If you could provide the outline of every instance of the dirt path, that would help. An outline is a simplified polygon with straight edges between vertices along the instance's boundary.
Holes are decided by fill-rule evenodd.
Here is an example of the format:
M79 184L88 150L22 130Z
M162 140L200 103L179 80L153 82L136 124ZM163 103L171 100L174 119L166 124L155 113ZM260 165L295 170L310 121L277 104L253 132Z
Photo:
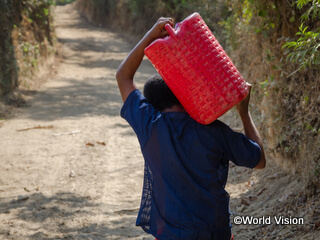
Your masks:
M130 48L126 42L111 32L94 27L84 22L70 6L56 8L56 18L57 36L62 45L62 59L57 76L52 80L47 82L27 103L32 106L19 110L15 118L5 122L0 130L0 162L1 166L0 185L0 239L150 239L138 228L134 226L141 193L143 164L137 141L131 129L119 116L121 101L115 81L115 72L122 59L126 56ZM153 70L149 64L138 73L142 82L148 73Z
M115 71L122 60L131 49L128 43L116 34L104 29L94 27L86 23L70 5L63 7L57 7L55 13L57 36L62 45L62 62L55 78L49 81L35 94L28 99L29 107L18 110L15 117L4 122L0 130L0 163L1 167L0 182L0 239L24 240L29 239L154 239L135 226L135 220L139 206L142 186L143 162L136 137L126 122L119 117L119 112L122 105L115 80ZM260 218L265 214L272 215L281 210L284 215L296 207L287 203L294 195L300 180L289 176L270 164L267 170L253 171L231 166L228 187L231 197L231 211L236 215L253 215ZM251 226L239 225L234 227L234 232L238 239L318 239L313 231L315 225L306 225L300 226L267 226L255 225ZM155 69L145 60L137 75L140 88L144 81ZM314 216L308 211L314 202L308 201L292 215L304 211L306 221ZM227 116L224 121L233 122L233 117Z

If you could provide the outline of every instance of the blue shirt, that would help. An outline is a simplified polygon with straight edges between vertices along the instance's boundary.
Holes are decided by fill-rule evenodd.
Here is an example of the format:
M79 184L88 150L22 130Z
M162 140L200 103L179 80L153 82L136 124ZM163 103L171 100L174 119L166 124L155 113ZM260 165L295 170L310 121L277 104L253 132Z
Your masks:
M127 120L137 135L145 162L143 190L140 209L136 224L160 240L230 240L231 232L229 205L229 196L225 189L228 172L229 160L240 166L252 168L256 166L260 160L260 147L241 133L235 132L223 123L217 120L208 125L199 124L184 112L171 112L163 113L154 108L144 97L139 90L135 90L128 97L121 110L121 116Z

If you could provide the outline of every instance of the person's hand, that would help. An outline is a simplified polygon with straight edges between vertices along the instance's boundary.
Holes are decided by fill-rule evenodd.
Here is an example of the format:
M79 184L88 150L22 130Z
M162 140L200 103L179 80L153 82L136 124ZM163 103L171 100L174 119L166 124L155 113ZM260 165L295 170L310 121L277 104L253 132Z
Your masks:
M152 42L158 38L164 37L169 34L164 27L167 23L173 26L173 18L163 18L163 17L158 19L158 21L154 25L131 51L128 56L124 59L118 68L116 75L118 85L123 102L125 102L130 93L136 89L137 89L133 81L134 76L142 61L144 56L144 51L147 46Z
M238 104L237 103L236 107L240 115L246 113L250 112L249 111L249 105L251 90L252 86L248 83L247 82L248 89L249 87L249 92L247 96Z
M155 40L159 38L162 38L168 35L169 34L167 30L165 29L165 25L168 24L170 24L173 28L174 26L174 22L172 18L162 17L160 18L159 18L152 28L148 31L147 35L148 37L151 41Z
M260 146L261 152L260 160L256 166L254 167L257 169L261 169L265 167L266 165L266 161L263 144L261 137L253 121L249 111L249 105L251 90L252 86L251 85L247 83L248 89L249 87L249 92L247 96L236 106L238 111L244 128L244 132L248 139L249 139L255 142Z

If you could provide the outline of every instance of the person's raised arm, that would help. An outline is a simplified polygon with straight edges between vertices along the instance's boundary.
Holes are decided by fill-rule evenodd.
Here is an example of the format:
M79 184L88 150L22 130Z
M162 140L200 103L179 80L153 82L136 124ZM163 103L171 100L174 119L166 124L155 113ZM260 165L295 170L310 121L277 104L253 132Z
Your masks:
M261 157L259 162L255 168L258 169L262 169L266 166L266 161L264 152L263 143L259 133L253 121L249 111L249 104L251 89L251 85L249 85L249 92L248 96L237 105L237 109L241 119L244 129L245 135L251 140L255 142L260 146L261 150Z
M123 101L124 103L130 93L136 89L136 87L133 81L133 78L143 59L144 55L144 49L151 43L158 38L164 37L168 35L168 33L164 27L167 23L173 26L173 22L172 18L163 18L163 17L158 19L158 21L154 25L145 35L129 54L123 61L120 65L117 71L116 76L117 81L120 92Z

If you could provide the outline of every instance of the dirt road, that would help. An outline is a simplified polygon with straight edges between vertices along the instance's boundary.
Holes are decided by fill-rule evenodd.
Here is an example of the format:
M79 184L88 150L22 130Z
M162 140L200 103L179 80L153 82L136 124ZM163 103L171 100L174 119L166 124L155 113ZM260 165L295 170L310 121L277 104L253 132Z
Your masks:
M0 129L0 163L1 167L0 182L0 239L12 239L16 240L35 239L47 240L53 239L154 239L135 226L135 220L139 206L142 187L143 161L135 135L126 122L118 116L122 104L115 80L115 73L118 66L131 49L128 43L118 35L105 29L95 27L85 22L72 7L73 6L56 7L55 16L57 36L61 45L62 60L57 75L28 99L29 107L18 110L13 118L5 121ZM305 221L311 221L314 201L303 202L303 206L296 210L296 202L290 203L291 199L299 198L298 191L300 179L286 174L275 166L268 164L267 170L255 171L231 166L229 176L228 190L231 196L231 210L234 215L253 215L257 217L276 214L280 211L282 215L304 213ZM235 239L317 239L313 224L298 226L276 226L272 225L242 225L234 226ZM145 59L137 75L138 85L141 89L144 80L155 71L149 61ZM225 120L229 123L233 122L233 118L227 116Z
M130 48L126 42L114 33L87 24L70 6L55 8L57 37L62 44L62 62L54 79L47 82L28 102L29 108L20 109L14 118L5 122L0 130L1 141L0 146L1 163L0 188L0 239L150 239L138 228L134 226L142 188L143 163L136 138L126 122L119 117L121 102L115 79L115 72L122 59L127 55ZM149 63L137 74L143 82L146 75L154 71Z

